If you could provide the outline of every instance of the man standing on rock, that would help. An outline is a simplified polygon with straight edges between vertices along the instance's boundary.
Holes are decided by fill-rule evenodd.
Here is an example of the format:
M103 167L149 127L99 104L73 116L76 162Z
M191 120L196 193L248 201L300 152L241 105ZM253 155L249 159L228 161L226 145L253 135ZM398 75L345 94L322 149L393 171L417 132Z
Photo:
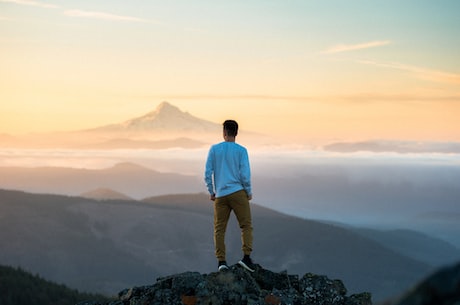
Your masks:
M232 120L228 120L223 123L223 136L225 141L211 146L207 158L205 172L205 181L210 194L210 198L214 203L214 236L215 252L218 262L218 271L228 269L226 261L225 234L231 211L235 213L241 230L242 248L244 255L243 259L237 263L251 272L255 271L250 255L252 251L252 223L250 206L249 202L252 198L252 194L249 159L246 148L234 142L238 132L238 125L236 121Z

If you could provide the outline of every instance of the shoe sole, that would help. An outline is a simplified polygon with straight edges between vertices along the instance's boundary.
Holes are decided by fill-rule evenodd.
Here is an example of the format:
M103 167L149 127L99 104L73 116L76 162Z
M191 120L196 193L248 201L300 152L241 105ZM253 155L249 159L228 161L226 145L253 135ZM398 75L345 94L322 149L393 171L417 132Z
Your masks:
M228 266L224 265L218 267L218 271L224 271L229 269Z
M251 272L255 272L255 269L252 269L242 261L239 261L238 264L247 270Z

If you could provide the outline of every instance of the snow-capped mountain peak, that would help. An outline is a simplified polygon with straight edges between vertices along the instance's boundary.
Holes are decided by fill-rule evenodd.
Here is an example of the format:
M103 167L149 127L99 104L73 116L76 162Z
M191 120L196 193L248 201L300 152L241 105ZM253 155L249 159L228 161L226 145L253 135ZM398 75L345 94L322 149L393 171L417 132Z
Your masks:
M137 119L144 119L148 120L149 119L153 119L164 116L168 117L172 117L184 114L189 114L187 113L182 111L177 107L165 101L158 105L156 109Z
M142 116L128 120L124 122L98 128L98 131L127 131L150 132L179 132L183 131L192 132L215 132L220 130L221 126L218 124L198 118L188 113L181 110L177 107L167 102L163 102L156 107L156 109Z

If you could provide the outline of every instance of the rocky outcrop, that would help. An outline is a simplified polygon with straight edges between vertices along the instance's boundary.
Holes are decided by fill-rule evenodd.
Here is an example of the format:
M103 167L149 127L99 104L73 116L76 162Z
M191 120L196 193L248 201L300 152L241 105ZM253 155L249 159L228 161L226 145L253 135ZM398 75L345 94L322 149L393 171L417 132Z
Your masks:
M196 272L187 272L157 279L156 283L150 286L135 287L121 291L118 300L107 304L110 305L161 305L165 304L176 305L249 305L264 304L279 305L283 304L302 305L372 305L370 293L364 293L347 296L347 291L341 280L332 280L324 276L307 273L301 278L296 275L290 275L285 272L276 273L257 266L256 270L253 274L234 264L227 271L204 274ZM101 305L96 302L79 303L79 305Z

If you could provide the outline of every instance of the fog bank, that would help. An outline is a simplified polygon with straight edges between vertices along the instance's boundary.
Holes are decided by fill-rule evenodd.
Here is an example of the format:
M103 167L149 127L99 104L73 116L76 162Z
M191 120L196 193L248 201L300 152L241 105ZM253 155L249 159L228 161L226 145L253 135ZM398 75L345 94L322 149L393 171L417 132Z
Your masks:
M254 202L285 213L305 218L318 219L366 227L389 229L407 228L421 231L448 241L460 248L459 225L460 213L460 189L458 183L460 179L460 155L440 153L341 153L292 147L288 149L279 147L271 147L262 149L249 149L253 178ZM104 169L122 162L131 162L162 173L176 173L195 177L198 182L202 179L207 149L169 149L159 150L137 149L101 150L44 150L4 149L0 150L0 167L65 167L95 169ZM173 185L169 188L177 193L206 191L204 184L197 183L196 189L182 189ZM134 198L141 199L147 193L125 188L123 193ZM152 190L150 195L158 195Z

